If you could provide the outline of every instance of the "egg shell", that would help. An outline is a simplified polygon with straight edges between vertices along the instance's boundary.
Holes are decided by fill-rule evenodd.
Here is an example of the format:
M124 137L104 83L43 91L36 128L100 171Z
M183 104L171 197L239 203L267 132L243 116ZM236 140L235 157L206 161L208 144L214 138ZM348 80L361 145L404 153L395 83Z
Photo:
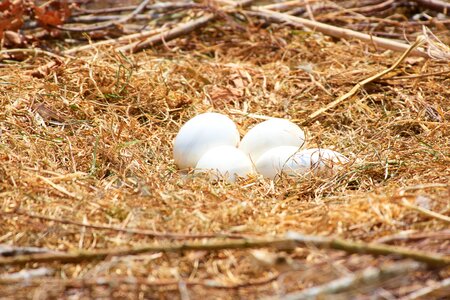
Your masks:
M196 166L195 172L211 172L211 180L224 179L230 182L234 182L236 180L236 176L245 177L254 172L252 162L246 154L240 150L232 146L219 146L208 151L201 157Z
M337 152L329 149L317 148L313 148L299 151L294 149L294 147L277 147L268 151L260 158L256 164L256 170L265 177L273 179L282 173L288 176L303 176L312 174L324 176L331 175L341 166L349 162L349 159Z
M194 168L201 157L209 150L218 146L227 145L236 147L240 141L240 136L236 126L232 120L226 116L218 113L203 113L192 118L181 127L174 141L173 153L175 164L181 169L190 168Z
M305 142L305 133L299 126L286 119L274 118L258 124L249 130L247 134L243 138L239 146L241 150L248 154L253 162L256 162L262 154L273 148L280 146L295 146L297 149L303 146Z
M266 178L275 179L276 176L282 172L284 166L289 159L291 157L297 152L299 151L299 148L294 146L280 146L271 149L267 151L256 161L255 166L257 172L261 174Z

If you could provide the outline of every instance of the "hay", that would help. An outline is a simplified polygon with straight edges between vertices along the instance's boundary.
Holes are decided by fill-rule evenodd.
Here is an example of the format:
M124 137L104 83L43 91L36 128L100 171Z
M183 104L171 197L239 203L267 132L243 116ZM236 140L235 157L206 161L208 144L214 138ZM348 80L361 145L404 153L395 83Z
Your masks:
M207 176L178 173L172 159L172 141L181 125L196 114L211 110L230 115L243 133L265 116L288 118L300 123L313 113L347 92L358 82L382 71L394 63L399 55L390 51L378 52L369 45L356 41L337 41L320 34L277 25L267 27L249 26L244 32L223 21L216 21L202 33L194 33L145 52L123 56L107 45L83 52L44 72L41 78L32 75L34 70L52 61L50 56L37 55L22 62L5 62L0 70L0 219L0 243L21 247L37 247L59 252L112 249L150 244L160 245L186 238L198 243L243 237L274 237L293 231L311 235L336 237L368 243L377 241L442 255L450 255L448 241L450 206L450 126L448 62L411 57L386 78L367 85L352 98L323 113L303 128L308 132L309 147L329 147L350 157L353 163L331 178L287 179L274 183L258 177L243 179L235 184L208 182ZM49 269L49 277L30 279L25 287L21 281L0 280L0 295L12 298L187 298L248 299L282 295L330 282L353 273L395 262L396 256L373 256L300 246L292 251L271 250L267 253L292 261L297 265L261 264L248 249L175 253L162 252L106 258L100 261L71 264L46 263L1 267L0 272L6 274L42 267ZM416 270L402 277L348 291L342 297L376 295L383 290L393 297L400 297L438 283L449 276L449 269ZM154 234L170 232L175 236Z

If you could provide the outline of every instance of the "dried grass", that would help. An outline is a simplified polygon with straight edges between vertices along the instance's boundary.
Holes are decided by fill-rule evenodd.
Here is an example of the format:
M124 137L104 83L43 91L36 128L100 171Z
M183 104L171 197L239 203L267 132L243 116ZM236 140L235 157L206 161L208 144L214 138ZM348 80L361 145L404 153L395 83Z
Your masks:
M0 243L48 248L60 251L83 249L105 249L161 241L153 237L73 225L26 216L22 212L84 223L185 234L212 233L230 233L253 236L272 236L292 230L306 234L334 236L367 242L391 238L389 243L450 256L448 240L444 234L450 224L402 205L403 200L446 216L450 216L450 127L450 82L447 63L419 58L408 59L390 78L368 85L357 96L326 112L307 127L309 146L330 147L350 157L353 164L332 178L288 179L274 183L256 177L233 184L208 182L206 176L179 173L173 164L171 142L181 125L196 114L210 110L229 114L243 133L259 120L250 114L293 119L300 123L312 113L346 92L357 82L385 69L397 59L397 53L377 52L368 45L357 42L335 41L319 34L272 26L268 30L250 27L247 31L239 31L219 21L202 35L191 35L153 50L124 57L105 46L70 59L44 78L32 77L30 72L49 62L49 57L34 57L23 63L9 64L0 69L0 158L0 208L1 214ZM0 286L1 294L11 298L171 298L175 297L242 298L249 299L277 295L328 282L354 271L390 262L393 258L364 255L346 255L340 252L300 247L286 255L302 265L300 269L269 281L263 281L278 274L277 266L260 266L248 250L226 250L215 253L155 254L120 257L94 263L66 264L47 264L57 272L50 279L31 281L28 285L12 284ZM367 287L342 296L382 295L403 296L449 276L448 269L421 271L383 284L383 289ZM395 238L399 233L424 234L423 238ZM427 73L439 75L408 79L400 77ZM207 286L206 282L230 286L227 290ZM5 267L0 272L18 272L20 267ZM172 283L181 279L187 282L186 286ZM106 284L91 281L103 277ZM136 282L120 281L126 276Z

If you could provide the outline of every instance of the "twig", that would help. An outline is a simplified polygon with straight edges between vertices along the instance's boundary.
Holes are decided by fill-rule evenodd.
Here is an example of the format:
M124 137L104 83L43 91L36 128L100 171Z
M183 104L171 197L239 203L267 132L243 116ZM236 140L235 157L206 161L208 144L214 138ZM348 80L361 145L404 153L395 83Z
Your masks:
M59 286L63 286L77 288L92 286L99 286L103 285L110 286L121 284L137 284L156 287L160 287L176 285L180 284L180 280L150 280L146 278L128 277L99 277L91 279L68 279L64 280L58 279L52 279L48 278L44 280L40 279L30 280L26 281L27 285L53 284L57 284ZM207 288L228 290L229 289L240 289L248 287L265 285L278 279L284 273L280 273L270 277L231 285L223 285L211 280L199 281L201 280L184 280L183 282L188 286L202 286ZM19 284L23 283L23 280L13 279L2 279L0 276L0 285L13 284Z
M401 232L396 234L385 236L380 238L375 241L377 243L388 243L399 240L410 240L433 239L437 239L450 240L450 230L441 230L443 231L425 232L418 233L412 232Z
M303 123L307 123L313 120L323 113L335 107L347 99L351 97L360 89L365 85L371 82L379 79L390 72L394 70L410 53L424 41L422 38L418 38L415 43L412 44L399 58L392 66L386 69L381 72L363 80L356 84L350 91L343 95L339 97L335 100L311 114L308 117Z
M199 7L199 4L192 2L163 2L159 3L151 4L145 7L145 10L165 10L185 8L192 8ZM136 5L129 6L123 6L106 8L98 9L79 9L79 13L73 14L78 16L84 14L103 14L119 12L130 11L136 9Z
M144 10L146 6L150 1L151 0L143 0L139 6L138 6L129 14L120 19L105 23L100 25L87 27L77 28L73 28L60 26L56 26L57 29L66 31L79 32L86 32L100 30L113 26L121 24L126 22L132 19L142 11Z
M24 255L42 253L56 253L56 252L50 249L35 247L25 247L13 246L4 244L0 244L0 258L1 256L5 257L9 257L19 255Z
M416 271L423 267L422 264L415 262L408 262L404 263L400 263L380 268L370 267L362 271L330 282L325 284L314 287L298 292L288 294L281 298L281 300L293 300L316 299L319 295L335 294L343 292L360 287L360 286L372 284Z
M163 27L155 29L141 32L119 37L120 38L101 41L86 45L81 46L67 50L63 51L62 54L67 55L82 51L89 50L93 49L100 46L108 45L112 45L124 43L129 43L133 40L145 38L149 37L162 32L169 29Z
M410 203L405 199L402 199L401 205L414 210L426 216L434 218L447 223L450 223L450 217L432 211L425 208L414 205Z
M439 282L433 283L429 286L422 288L407 295L398 299L399 300L406 300L425 299L431 299L430 296L440 290L446 289L450 289L450 277ZM449 294L448 291L445 293L448 297ZM423 298L426 297L428 298Z
M383 80L401 80L408 79L423 78L437 76L449 76L450 72L449 70L445 71L435 72L430 73L420 74L407 75L403 76L398 76L386 78L380 79Z
M250 15L254 15L262 17L266 19L289 24L296 27L301 27L305 26L312 29L337 38L355 38L364 42L373 44L377 47L398 51L405 51L409 50L409 45L384 38L376 37L370 35L347 29L341 28L323 23L302 18L288 15L284 13L280 13L259 7L252 7L252 11L246 12ZM424 57L428 57L428 55L421 51L413 49L410 54Z
M230 241L216 241L204 243L195 242L173 243L145 245L126 249L112 249L93 251L81 251L56 254L47 254L25 255L6 258L0 258L0 266L13 265L23 265L29 263L51 263L55 262L68 263L76 263L99 260L103 260L109 257L129 255L134 255L151 252L180 253L187 251L214 251L259 248L263 248L267 247L286 250L291 250L301 246L312 246L323 249L329 249L340 250L350 253L354 253L378 255L395 255L402 258L410 258L427 264L431 266L445 266L450 265L450 257L397 247L379 244L368 244L324 237L303 235L295 232L290 232L283 238L278 237L261 239L246 239Z
M129 45L117 48L116 50L120 52L127 52L134 53L153 46L161 43L169 41L176 38L184 35L204 26L208 23L216 18L218 16L215 14L207 14L199 18L188 22L187 22L176 27L168 31L155 36L153 36L144 41L135 42ZM244 0L234 3L229 9L233 9L239 7L244 7L249 5L255 0Z
M43 54L44 55L52 57L57 59L64 60L64 57L63 57L59 55L48 51L42 50L38 48L17 48L15 49L8 49L0 50L0 56L1 54L16 53L31 53L35 55Z
M61 186L57 184L56 184L49 179L45 177L38 175L35 176L37 177L49 185L56 190L62 193L71 198L73 198L79 200L81 199L81 196L80 196L68 191L68 190Z
M0 284L3 282L22 282L26 281L28 283L32 277L33 278L46 276L50 276L54 274L54 270L53 269L43 268L39 268L37 269L25 269L18 272L0 275Z
M215 18L215 14L208 14L197 19L187 22L172 29L168 31L151 37L144 41L140 41L132 43L128 45L120 47L116 49L119 52L127 52L134 53L153 46L163 42L164 41L166 42L186 34L195 30L202 27Z
M39 215L19 210L8 212L0 212L0 215L6 215L10 214L19 215L23 215L32 218L65 224L100 230L106 230L126 233L151 237L156 238L164 238L180 240L183 239L190 239L213 238L223 238L236 239L249 238L244 235L231 234L225 233L218 233L214 234L210 233L198 234L182 234L167 232L160 232L148 230L144 230L135 228L124 228L99 224L88 224L80 222L70 220L66 219L61 219L47 216Z
M433 10L438 11L444 14L449 15L450 15L450 3L446 2L447 1L433 0L414 0L419 6L427 8Z

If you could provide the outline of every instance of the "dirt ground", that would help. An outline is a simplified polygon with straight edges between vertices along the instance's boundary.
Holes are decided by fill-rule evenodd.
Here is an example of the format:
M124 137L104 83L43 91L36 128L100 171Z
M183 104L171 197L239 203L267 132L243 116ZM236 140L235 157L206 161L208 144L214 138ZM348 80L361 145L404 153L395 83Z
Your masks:
M337 40L318 33L277 25L236 28L222 20L211 24L207 29L137 54L120 55L106 46L77 54L42 76L32 73L53 59L44 55L35 55L21 62L3 61L0 70L0 244L18 247L37 247L44 251L112 250L149 244L162 245L184 242L232 241L240 237L275 237L293 231L309 235L334 237L367 243L376 242L448 256L450 252L449 236L450 196L450 82L448 62L409 56L395 71L363 88L354 96L310 122L303 122L314 112L348 91L358 82L389 67L402 54L354 40ZM288 251L272 249L202 250L174 253L156 252L108 257L95 261L31 263L23 265L0 265L0 275L40 268L49 274L26 281L0 279L0 298L61 299L115 298L246 299L277 297L337 279L367 268L391 265L401 260L394 255L353 254L310 246ZM232 183L210 183L207 176L178 172L172 158L172 141L182 124L194 116L207 110L227 114L238 126L241 135L266 117L287 118L299 124L307 133L308 147L326 147L338 151L352 159L348 166L330 178L285 178L275 183L257 176ZM418 270L377 283L363 284L327 299L396 299L450 277L448 267ZM264 264L257 258L258 254L284 262ZM181 234L182 238L159 236L148 232ZM448 296L448 289L427 299ZM194 238L197 233L212 236Z

